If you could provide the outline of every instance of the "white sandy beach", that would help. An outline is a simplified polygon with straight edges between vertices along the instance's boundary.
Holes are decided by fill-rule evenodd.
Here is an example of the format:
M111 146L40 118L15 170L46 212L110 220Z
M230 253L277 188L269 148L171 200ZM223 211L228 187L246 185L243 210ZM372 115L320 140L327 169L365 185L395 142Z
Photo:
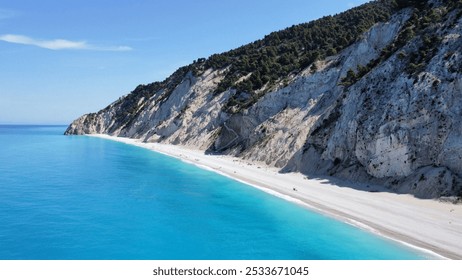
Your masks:
M214 171L251 185L262 190L344 221L407 244L432 252L438 257L453 259L462 259L462 205L429 200L418 199L410 195L400 195L374 189L359 185L353 185L333 179L312 179L298 173L281 174L275 169L227 156L204 155L205 152L179 146L151 143L143 143L139 140L101 135L90 135L134 145L153 150Z

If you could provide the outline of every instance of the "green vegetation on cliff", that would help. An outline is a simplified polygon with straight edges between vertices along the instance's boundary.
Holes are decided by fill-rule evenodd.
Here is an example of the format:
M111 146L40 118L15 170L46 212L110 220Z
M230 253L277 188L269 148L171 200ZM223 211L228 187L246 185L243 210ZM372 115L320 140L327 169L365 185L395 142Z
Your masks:
M230 88L255 94L259 89L264 88L268 89L277 82L283 80L291 74L295 74L304 69L316 61L337 53L353 43L375 23L388 20L396 5L389 1L374 1L349 10L334 16L327 16L311 22L292 26L281 31L271 33L260 40L222 54L212 55L209 59L197 64L197 69L205 69L212 68L217 69L230 67L227 73L215 92L221 92Z
M327 16L310 22L292 26L283 30L271 33L262 39L227 52L212 55L208 58L199 58L189 65L179 69L168 78L163 81L137 87L123 102L129 102L129 109L123 117L128 119L136 114L140 98L151 96L159 91L163 91L161 100L166 100L175 87L180 83L186 73L190 71L197 76L207 69L223 69L224 77L215 90L215 94L231 89L235 89L235 95L229 99L226 108L234 108L229 112L237 112L252 105L263 95L279 84L284 85L290 77L311 66L311 71L317 71L314 62L336 54L358 40L364 32L377 23L387 21L394 12L404 8L413 8L414 12L406 26L392 45L386 48L380 58L358 69L353 69L342 82L344 86L349 86L358 80L372 68L387 58L419 33L442 20L445 15L441 13L441 9L433 9L426 1L408 0L378 0L370 2L333 16ZM421 52L417 54L410 54L402 53L402 57L410 60L408 72L413 73L420 69L424 65L426 54L430 54L434 51L433 47L440 38L428 37L422 43ZM447 0L444 4L447 12L461 5L461 0ZM242 96L241 92L248 93Z

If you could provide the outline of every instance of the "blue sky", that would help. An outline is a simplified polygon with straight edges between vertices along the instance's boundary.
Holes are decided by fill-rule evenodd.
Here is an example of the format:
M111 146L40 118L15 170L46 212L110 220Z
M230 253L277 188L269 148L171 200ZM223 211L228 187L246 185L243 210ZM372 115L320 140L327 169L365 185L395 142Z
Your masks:
M302 0L167 0L40 0L0 0L0 124L67 124L84 113L95 112L134 89L137 85L162 80L179 67L190 63L195 59L226 51L259 39L270 32L346 10L351 7L367 2L363 0L314 0L310 1Z

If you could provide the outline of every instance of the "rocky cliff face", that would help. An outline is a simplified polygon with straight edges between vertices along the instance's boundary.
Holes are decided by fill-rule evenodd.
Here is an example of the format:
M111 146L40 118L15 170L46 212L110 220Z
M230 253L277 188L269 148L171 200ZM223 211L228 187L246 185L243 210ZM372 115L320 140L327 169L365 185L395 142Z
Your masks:
M182 68L164 82L138 87L129 95L120 99L99 112L82 116L70 125L65 134L85 134L100 133L141 139L148 142L157 142L194 147L213 153L228 154L278 167L284 172L300 172L310 175L329 175L351 180L384 185L397 193L410 193L423 198L434 198L444 196L462 196L462 23L460 3L449 6L437 1L431 1L431 11L417 11L412 7L399 10L386 22L377 23L353 44L334 55L316 61L304 70L288 76L246 108L234 108L228 100L248 100L248 93L231 88L221 92L215 92L229 68L206 69L198 75L186 68ZM438 19L424 25L422 17L432 15Z

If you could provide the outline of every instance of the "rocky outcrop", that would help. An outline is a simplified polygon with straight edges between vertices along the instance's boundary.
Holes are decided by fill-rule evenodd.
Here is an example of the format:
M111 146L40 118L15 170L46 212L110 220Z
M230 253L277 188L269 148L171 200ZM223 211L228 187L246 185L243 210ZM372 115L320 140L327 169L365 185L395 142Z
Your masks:
M434 198L444 196L461 196L462 192L462 63L462 22L460 8L449 11L440 3L433 1L434 12L446 12L443 21L402 41L415 17L415 10L407 8L393 15L388 22L376 24L352 45L337 54L316 62L297 74L291 75L261 96L248 108L233 110L228 100L248 99L247 93L230 89L220 92L215 92L228 68L207 69L197 76L193 70L184 68L162 83L140 86L129 95L120 99L99 112L82 116L70 125L65 134L86 134L99 133L143 139L148 142L158 142L199 148L210 153L228 154L278 167L284 172L300 172L310 175L329 175L356 181L385 185L393 192L410 193L422 198Z

